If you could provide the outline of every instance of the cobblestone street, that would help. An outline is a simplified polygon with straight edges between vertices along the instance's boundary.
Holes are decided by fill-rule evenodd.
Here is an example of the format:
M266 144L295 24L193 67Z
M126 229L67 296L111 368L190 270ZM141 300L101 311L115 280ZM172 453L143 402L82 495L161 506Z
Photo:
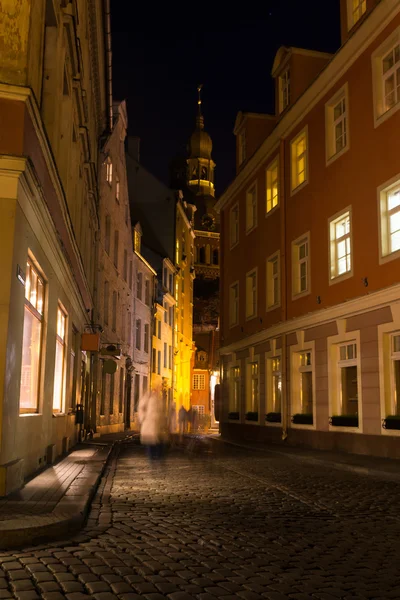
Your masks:
M316 598L322 600L374 598L400 598L400 483L299 463L281 455L259 453L218 444L217 453L211 456L189 455L176 451L170 453L164 463L149 464L142 447L124 444L110 463L94 501L86 529L71 539L17 551L3 552L0 556L0 598L63 600L83 600L90 597L100 600L133 600L137 598L181 600L196 598L203 600L241 598L245 600L264 598L272 600Z

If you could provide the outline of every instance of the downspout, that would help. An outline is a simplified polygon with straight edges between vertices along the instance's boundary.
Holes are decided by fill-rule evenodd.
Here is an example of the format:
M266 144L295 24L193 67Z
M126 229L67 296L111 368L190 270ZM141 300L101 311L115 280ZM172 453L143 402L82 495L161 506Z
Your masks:
M111 132L113 127L113 107L112 84L112 60L111 37L110 0L104 0L103 8L104 6L105 32L104 31L105 39L105 58L106 64L105 71L107 90L106 89L107 101L107 123L109 131Z
M285 142L282 138L280 141L280 154L279 158L280 172L280 185L281 207L280 213L281 217L280 221L281 273L281 319L284 324L287 319L287 270L286 247L286 208L285 185ZM282 384L281 397L282 438L284 442L287 438L288 434L289 414L288 381L287 383L287 356L286 333L283 333L281 339L281 380Z

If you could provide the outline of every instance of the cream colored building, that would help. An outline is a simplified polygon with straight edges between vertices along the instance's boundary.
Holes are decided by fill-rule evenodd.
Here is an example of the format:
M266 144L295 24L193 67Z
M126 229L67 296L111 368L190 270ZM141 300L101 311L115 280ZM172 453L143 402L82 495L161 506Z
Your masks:
M111 113L106 101L104 30L110 26L101 0L77 0L67 3L36 0L19 0L18 7L12 2L3 3L0 21L1 51L0 74L0 113L2 125L0 148L0 237L1 241L0 332L0 496L21 486L25 478L66 450L77 438L74 410L77 403L84 403L86 421L90 420L93 399L91 395L92 374L90 353L81 352L81 333L90 329L95 294L95 241L98 228L97 203L97 153L99 137L111 122Z

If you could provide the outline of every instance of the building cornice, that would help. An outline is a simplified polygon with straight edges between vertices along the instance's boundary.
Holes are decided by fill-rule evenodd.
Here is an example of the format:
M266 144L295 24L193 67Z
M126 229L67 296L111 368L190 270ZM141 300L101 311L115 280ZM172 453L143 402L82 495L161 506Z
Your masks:
M400 283L388 288L370 293L365 296L353 299L332 307L316 311L303 316L279 323L267 329L258 332L254 334L225 346L220 347L220 354L229 354L245 348L257 345L272 338L296 332L296 331L309 329L337 319L345 319L351 317L394 304L400 304Z
M324 68L316 79L287 111L279 121L274 129L238 174L222 195L214 207L217 212L221 211L244 186L248 184L255 171L268 159L274 146L279 143L280 139L288 137L310 111L318 104L337 82L349 69L388 25L395 15L400 12L400 0L382 0L364 22L338 51Z

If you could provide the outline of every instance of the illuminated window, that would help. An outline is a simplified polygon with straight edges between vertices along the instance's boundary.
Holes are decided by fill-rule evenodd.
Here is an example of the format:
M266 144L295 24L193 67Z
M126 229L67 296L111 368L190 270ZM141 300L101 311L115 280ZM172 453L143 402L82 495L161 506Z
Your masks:
M279 252L278 252L267 259L267 278L266 282L267 288L267 308L269 309L274 308L280 305L280 256Z
M312 358L311 351L306 351L299 354L299 368L298 366L300 381L300 399L301 413L313 413L313 394L312 371Z
M309 291L309 234L300 238L292 243L292 273L293 277L292 282L294 296L303 294Z
M21 413L33 413L38 412L39 397L40 368L42 348L42 333L44 309L44 296L45 286L44 281L32 261L28 259L26 267L25 294L24 317L22 351L22 356L20 390L20 396L19 401Z
M281 411L282 379L281 368L281 358L278 356L267 359L267 412L271 412L280 413Z
M252 412L254 413L258 413L259 407L259 367L258 362L248 362L247 365L247 382L246 405L246 413Z
M391 336L391 374L392 384L391 405L387 414L400 415L400 334L397 333Z
M239 241L239 205L235 204L230 211L230 248L234 247Z
M343 152L349 148L348 131L348 87L347 83L325 104L326 139L326 158L328 163L340 156Z
M279 204L279 195L278 172L278 158L272 162L266 171L266 212L268 213Z
M254 318L257 314L257 269L253 269L253 270L246 274L246 319Z
M237 282L230 286L230 303L229 307L230 321L230 326L232 327L238 325L239 319L239 283Z
M257 223L257 184L255 183L246 191L246 231L247 233L251 231L256 227Z
M205 374L193 374L193 390L205 390Z
M397 181L396 184L380 192L380 219L381 241L381 255L384 257L400 252L400 185ZM400 254L396 254L392 257L396 257Z
M141 348L141 319L137 319L136 322L136 349L140 350Z
M140 272L138 272L137 275L137 287L136 294L138 299L141 300L142 300L142 288L143 274Z
M306 183L308 179L308 144L307 127L291 142L291 189L293 191Z
M231 368L231 380L229 400L229 412L240 412L241 384L240 366L236 366Z
M139 231L135 230L134 231L134 249L139 255L141 251L141 235Z
M396 44L382 59L382 68L384 104L384 108L386 111L391 109L400 99L400 44Z
M349 210L337 217L330 219L330 279L332 280L341 276L352 274L352 269L351 248L352 244L351 239L351 214Z
M116 189L115 194L116 200L119 204L120 196L120 182L118 176L116 176Z
M244 130L243 132L238 135L238 162L240 166L245 160L246 158L246 138Z
M53 412L62 412L65 392L65 344L66 334L67 316L64 310L63 310L59 304L57 312L57 322L56 343L55 366L54 380L53 401Z
M199 415L204 416L205 414L205 409L204 405L192 405L192 407L193 411L197 411Z
M348 0L349 30L357 23L366 11L366 0Z
M106 161L106 178L107 182L111 185L112 184L113 170L113 166L110 158L108 157Z
M400 27L397 27L380 45L372 54L371 58L374 108L374 125L376 127L389 118L400 109Z
M283 112L290 102L290 70L286 69L279 78L279 113Z

